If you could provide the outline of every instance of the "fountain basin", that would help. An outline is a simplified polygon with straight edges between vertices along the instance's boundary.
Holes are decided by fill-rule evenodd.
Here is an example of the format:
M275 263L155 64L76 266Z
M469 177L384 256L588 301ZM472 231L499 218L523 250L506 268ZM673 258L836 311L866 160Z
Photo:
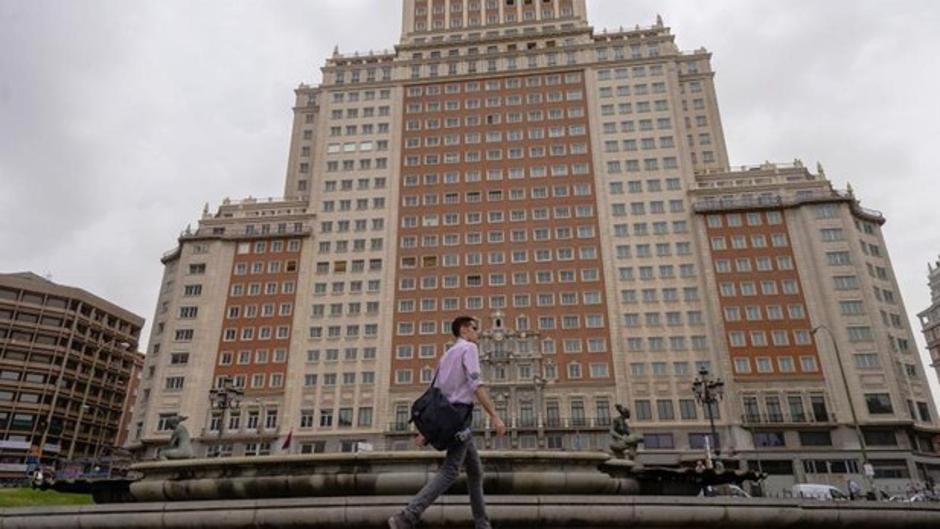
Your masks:
M444 457L444 452L372 452L200 459L138 463L130 469L144 476L130 484L130 495L138 502L349 496L393 496L414 494L435 474ZM641 484L626 471L632 462L619 461L618 466L625 471L613 476L600 469L611 457L603 453L484 451L481 455L485 473L484 489L489 494L514 495L626 495L639 493ZM460 493L466 490L462 476L450 493Z
M936 527L940 524L940 508L929 504L910 504L879 502L830 502L789 500L679 497L555 496L487 496L488 512L495 526L506 529L618 529L626 527L633 529L782 529L920 529ZM371 497L300 498L204 502L183 502L0 509L0 527L22 529L313 529L388 528L386 518L400 510L410 497ZM425 512L421 526L430 529L473 528L473 522L467 497L444 496Z

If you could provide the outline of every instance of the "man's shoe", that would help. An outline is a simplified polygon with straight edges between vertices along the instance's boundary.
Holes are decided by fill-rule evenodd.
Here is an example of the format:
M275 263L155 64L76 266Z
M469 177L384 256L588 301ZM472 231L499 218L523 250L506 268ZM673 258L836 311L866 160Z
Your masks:
M388 519L388 523L389 529L413 529L413 526L401 512L392 516Z

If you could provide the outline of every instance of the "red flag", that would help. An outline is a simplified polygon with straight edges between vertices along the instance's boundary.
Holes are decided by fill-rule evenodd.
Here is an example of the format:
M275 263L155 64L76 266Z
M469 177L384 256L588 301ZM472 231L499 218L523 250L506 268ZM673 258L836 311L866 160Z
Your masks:
M281 449L282 451L289 450L292 438L292 433L293 433L292 429L291 429L283 444L282 445Z

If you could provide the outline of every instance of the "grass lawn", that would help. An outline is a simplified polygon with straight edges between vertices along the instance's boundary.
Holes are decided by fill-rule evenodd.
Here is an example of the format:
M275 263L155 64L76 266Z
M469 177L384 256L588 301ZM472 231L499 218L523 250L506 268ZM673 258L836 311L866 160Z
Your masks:
M45 491L35 490L27 488L0 488L0 508L40 506L65 505L81 505L93 503L91 496L84 494L78 494L62 493L50 490Z

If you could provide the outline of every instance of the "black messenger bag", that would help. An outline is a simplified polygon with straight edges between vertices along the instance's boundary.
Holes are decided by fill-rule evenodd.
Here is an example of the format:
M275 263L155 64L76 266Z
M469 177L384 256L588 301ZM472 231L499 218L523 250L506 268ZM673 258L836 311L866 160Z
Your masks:
M446 450L455 439L456 434L465 428L470 408L462 406L458 407L451 404L441 390L434 385L437 377L436 372L429 388L412 405L410 422L413 422L418 430L431 446L438 450Z

